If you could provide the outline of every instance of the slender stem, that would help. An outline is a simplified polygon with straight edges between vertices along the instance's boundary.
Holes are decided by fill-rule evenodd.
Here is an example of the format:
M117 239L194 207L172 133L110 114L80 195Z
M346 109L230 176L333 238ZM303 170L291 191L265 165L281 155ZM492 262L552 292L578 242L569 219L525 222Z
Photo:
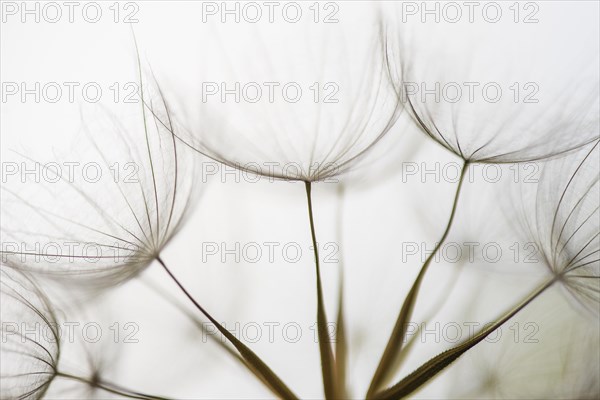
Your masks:
M339 255L338 278L339 282L338 291L338 308L336 322L336 332L335 351L334 358L336 370L336 392L337 398L348 398L346 386L347 354L347 344L345 328L345 320L344 316L345 312L344 299L344 270L343 247L343 221L345 188L343 184L338 185L338 196L339 202L337 210L337 235L338 247L340 248Z
M305 181L308 211L314 256L315 260L317 295L317 327L321 360L322 375L323 379L325 396L326 400L335 398L335 367L332 349L330 343L330 338L327 331L327 319L324 305L320 272L320 263L317 243L314 222L311 193L311 182Z
M374 399L400 399L409 395L421 387L466 352L482 341L493 332L499 328L543 293L559 279L556 275L545 282L520 302L492 324L461 344L453 348L443 352L422 365L409 375L393 386L381 392L374 395Z
M402 348L404 337L406 333L407 323L410 319L417 299L419 290L424 277L434 257L447 238L453 223L457 208L459 198L469 164L469 162L465 160L462 168L460 177L455 194L451 213L444 232L441 238L435 246L433 251L427 258L419 271L418 275L405 299L396 322L385 349L379 364L373 377L367 393L367 398L371 398L374 393L379 389L387 375L390 367L396 359Z
M196 326L201 330L204 335L212 340L232 357L243 365L271 391L271 386L259 372L245 359L239 353L235 348L231 347L230 343L227 343L217 338L216 332L209 331L202 320L176 299L160 290L155 284L149 281L143 281L147 286L166 301L180 311Z
M225 351L229 353L234 358L245 364L245 360L240 356L238 352L227 343L219 339L214 331L209 331L206 326L206 323L201 320L195 313L173 296L170 295L162 290L154 283L148 280L141 280L152 291L178 310L190 320L190 322L200 329L205 336L214 340L214 343L221 347Z
M73 380L84 383L93 387L98 388L110 393L134 399L151 400L168 400L168 398L157 396L149 395L137 392L127 389L118 386L107 382L99 381L101 380L96 381L73 375L61 372L57 372L56 375L57 376Z
M229 331L225 328L204 309L193 297L173 274L160 257L155 258L185 295L193 304L219 331L240 353L243 358L253 367L255 373L258 374L262 382L266 384L276 395L284 399L297 399L297 397L265 363L249 348L240 341Z
M388 370L386 376L385 374L384 382L397 371L418 341L419 335L423 327L420 323L412 334L410 338L404 340L402 349L399 352L394 362ZM431 305L431 306L422 321L429 323L439 311L451 292L452 292L458 281L459 274L463 271L461 270L456 272L454 276L440 292L440 295L435 303Z

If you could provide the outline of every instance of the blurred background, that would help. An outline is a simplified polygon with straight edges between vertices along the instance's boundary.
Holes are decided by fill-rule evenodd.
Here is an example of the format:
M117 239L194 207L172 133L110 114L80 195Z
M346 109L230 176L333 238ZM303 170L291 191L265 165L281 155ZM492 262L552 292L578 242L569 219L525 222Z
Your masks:
M301 41L307 26L355 35L376 33L379 12L401 32L417 32L432 23L430 34L415 34L418 46L462 43L454 57L478 57L470 52L469 39L491 53L494 48L510 48L506 65L517 80L528 82L539 73L541 99L548 84L566 85L582 71L597 70L599 3L575 1L498 2L503 14L497 23L486 20L481 11L487 3L481 2L469 22L466 5L458 2L463 18L455 23L445 2L351 2L279 3L269 23L267 6L261 2L137 1L133 2L76 2L71 19L63 2L3 2L0 47L2 91L1 154L3 163L19 161L19 152L45 162L67 157L86 123L107 110L119 119L138 115L141 105L135 94L139 83L133 33L139 46L139 55L146 76L155 75L181 124L193 131L206 118L262 123L263 114L207 114L202 105L202 82L224 80L226 64L265 72L283 58L295 65L303 61L285 42L269 47L278 33ZM163 252L163 258L201 304L252 349L302 398L323 398L316 330L315 274L303 183L254 178L219 166L202 174L198 184L203 192L188 223ZM394 127L350 173L326 183L315 183L313 190L317 236L321 253L326 308L330 321L336 316L340 273L343 269L345 313L349 350L348 382L351 398L363 398L405 296L424 260L443 232L452 204L460 160L424 135L402 114ZM91 358L106 379L142 391L177 398L264 398L272 395L229 355L204 335L165 295L189 306L163 270L152 264L139 278L83 301L74 301L64 291L55 294L65 321L79 322L73 343L64 344L63 366L74 373L88 373ZM516 228L514 185L534 184L540 167L507 165L487 168L474 165L461 197L456 220L442 254L427 274L413 318L415 327L423 323L406 362L395 378L404 376L431 357L448 348L494 318L528 293L547 273L538 256ZM499 333L464 356L414 397L426 398L582 398L598 392L598 319L572 306L557 286L504 326ZM77 383L56 381L47 398L109 397L107 393L89 393ZM312 39L313 63L337 43ZM82 329L87 320L102 328L101 341L87 340ZM297 26L283 17L300 6L304 19ZM219 150L236 145L234 134L216 130L224 139ZM269 154L271 143L261 141L253 143ZM545 70L561 71L561 82ZM342 86L339 94L342 104L348 100ZM262 10L262 18L256 23L254 9ZM263 252L257 261L252 255L257 247ZM206 244L217 244L217 252L209 252ZM231 47L243 35L244 46ZM271 258L267 243L276 243ZM206 165L218 165L198 155ZM558 57L564 64L547 64ZM529 183L515 175L532 177Z

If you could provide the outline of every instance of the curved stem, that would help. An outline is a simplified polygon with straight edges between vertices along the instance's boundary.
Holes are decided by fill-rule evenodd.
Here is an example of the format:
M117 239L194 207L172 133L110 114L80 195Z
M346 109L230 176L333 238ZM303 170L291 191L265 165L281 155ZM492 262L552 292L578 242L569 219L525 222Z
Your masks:
M73 380L84 383L88 385L105 391L114 394L126 397L126 398L148 400L169 400L168 398L157 396L149 395L123 388L112 383L104 382L100 380L96 381L73 375L61 372L57 372L56 375L57 376Z
M324 389L326 399L331 399L335 398L336 385L335 382L335 366L332 349L330 343L330 338L327 331L327 319L324 305L320 272L320 263L314 223L311 190L311 182L306 181L305 185L310 226L315 263L316 275L317 297L317 327L321 360L321 365Z
M470 162L465 160L462 168L460 177L456 191L450 216L443 235L434 248L433 252L428 256L421 268L418 275L405 299L396 322L381 359L374 375L367 393L367 398L371 398L376 391L380 388L389 369L394 363L402 347L406 333L407 324L410 320L418 295L419 289L430 264L438 251L445 241L450 231L456 213L459 197Z
M527 296L518 304L508 311L491 325L484 329L474 336L461 344L453 348L443 352L428 361L392 387L374 395L374 399L400 399L409 395L421 387L463 354L485 339L490 334L499 328L538 297L557 281L558 277L552 277Z
M219 331L239 352L242 357L250 364L261 379L276 395L284 399L297 399L297 397L265 363L249 348L240 341L229 331L225 328L206 311L193 297L173 274L160 257L155 258L185 295L193 304Z
M398 355L384 376L383 383L384 385L390 377L397 372L404 361L416 344L420 333L423 328L423 324L419 324L415 330L416 331L411 332L411 338L403 340L403 346ZM457 283L462 270L456 271L454 276L441 291L441 295L437 298L435 303L431 306L423 319L424 322L428 322L432 320L434 316L438 313L442 306L453 290Z

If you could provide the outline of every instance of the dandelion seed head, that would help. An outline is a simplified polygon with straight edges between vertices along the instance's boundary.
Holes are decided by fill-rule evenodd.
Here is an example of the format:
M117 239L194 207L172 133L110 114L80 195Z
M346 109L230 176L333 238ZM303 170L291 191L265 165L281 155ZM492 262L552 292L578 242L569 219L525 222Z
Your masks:
M1 300L2 307L1 320L2 332L0 374L0 396L4 399L16 399L29 400L42 398L47 389L57 372L57 365L60 352L59 333L54 311L47 297L28 276L7 266L0 266Z
M191 117L189 130L182 135L182 140L199 152L226 165L273 178L285 180L321 181L344 173L390 130L402 110L387 76L382 50L384 25L376 7L344 4L344 15L334 24L316 24L308 18L293 24L206 24L207 31L199 45L203 53L213 54L212 60L201 67L201 88L186 97L185 111ZM206 95L208 86L218 91L218 95ZM186 93L191 90L186 84Z
M525 36L487 27L473 32L474 26L463 29L442 24L404 24L397 22L398 29L389 31L386 47L388 70L397 94L418 127L429 137L448 150L468 161L486 163L531 162L559 156L576 150L598 139L600 123L598 90L600 62L592 43L587 47L575 46L568 36L557 38L542 30L536 35ZM542 40L553 44L552 51L543 52ZM572 58L563 55L568 52L574 52Z
M547 162L531 202L536 207L529 214L526 225L538 246L542 260L574 300L589 309L598 312L600 305L600 189L598 160L600 156L599 141L567 157Z
M17 155L18 163L31 170L38 168L40 174L15 176L2 189L3 215L1 256L7 265L52 277L78 277L80 285L104 287L122 282L136 275L152 262L180 229L192 205L196 187L194 154L176 140L168 106L159 95L150 95L147 90L142 103L135 104L118 118L103 111L100 118L85 116L75 144L67 151L68 156L59 156L49 162L42 162L25 155Z

